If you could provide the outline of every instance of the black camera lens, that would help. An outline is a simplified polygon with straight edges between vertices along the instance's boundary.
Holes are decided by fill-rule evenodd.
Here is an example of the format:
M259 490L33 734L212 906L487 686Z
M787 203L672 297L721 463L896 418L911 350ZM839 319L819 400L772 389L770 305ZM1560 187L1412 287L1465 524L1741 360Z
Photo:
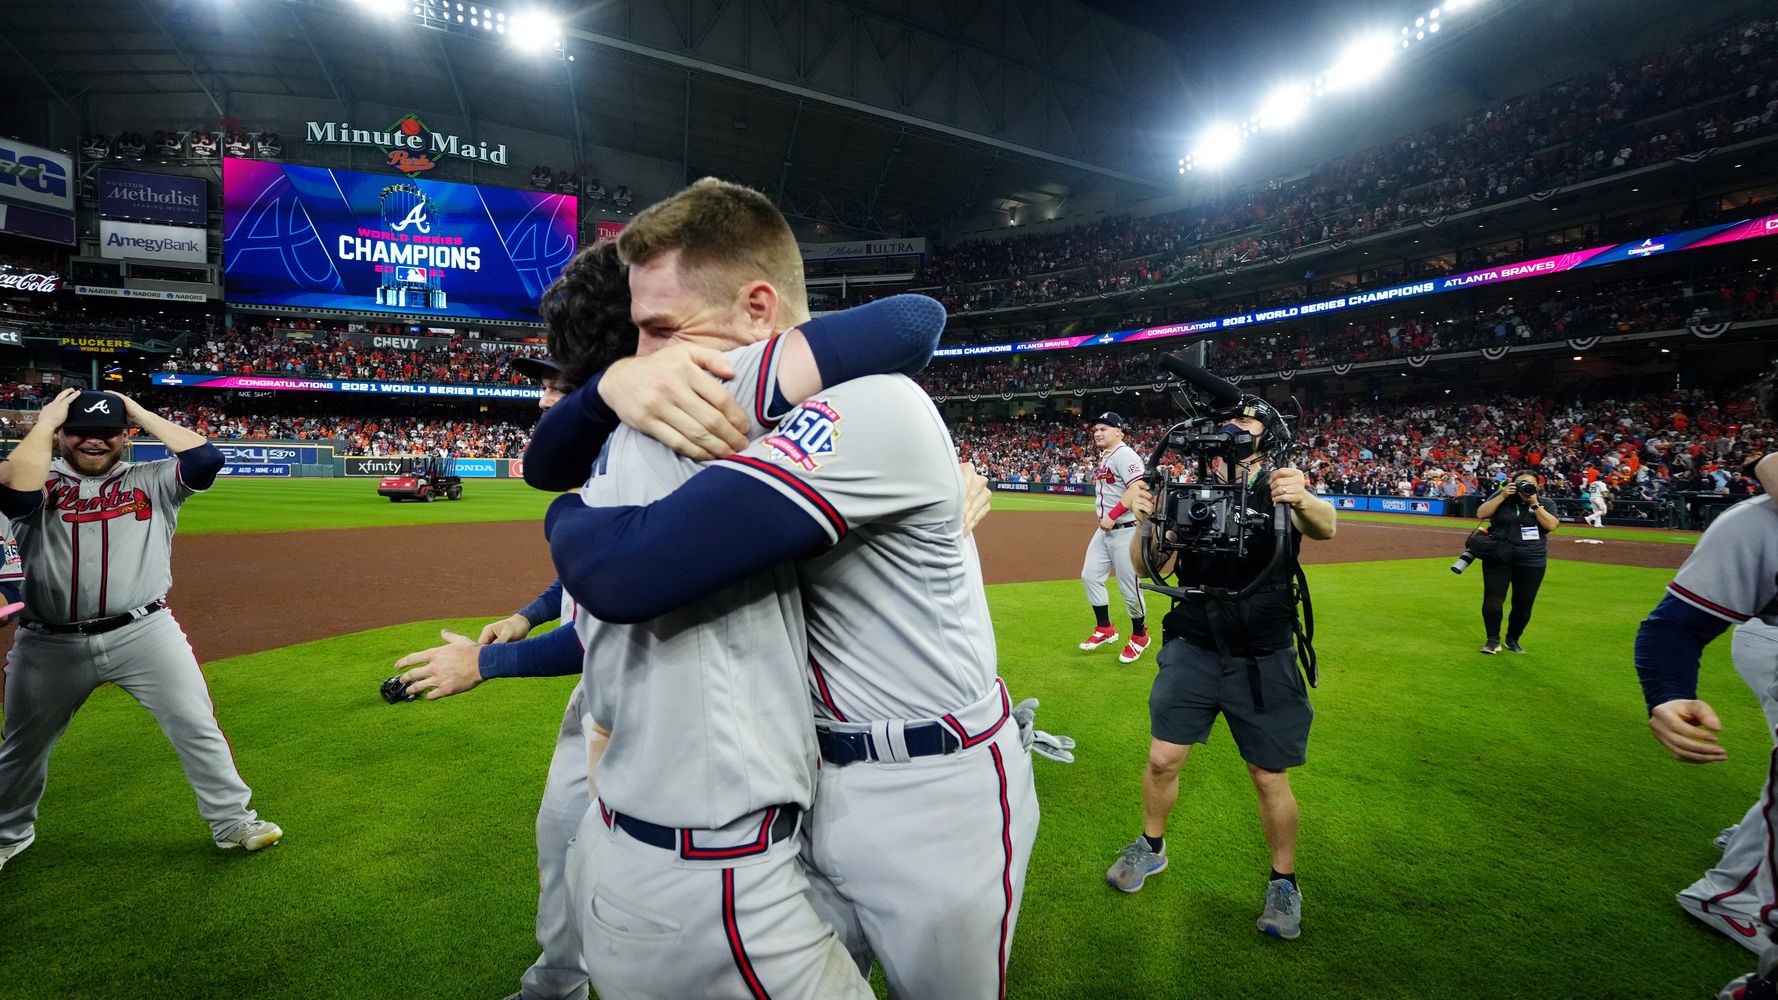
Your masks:
M1520 495L1528 497L1536 495L1538 489L1536 484L1528 481L1521 481L1517 483L1516 488Z
M1193 502L1187 510L1187 519L1192 522L1205 522L1214 518L1214 505L1204 502Z

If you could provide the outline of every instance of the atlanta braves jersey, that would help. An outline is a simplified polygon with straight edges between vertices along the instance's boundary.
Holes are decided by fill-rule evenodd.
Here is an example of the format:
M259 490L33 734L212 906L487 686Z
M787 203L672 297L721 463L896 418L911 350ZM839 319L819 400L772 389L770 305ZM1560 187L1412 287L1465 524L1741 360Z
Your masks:
M1129 484L1141 478L1145 471L1143 461L1127 443L1121 443L1102 456L1094 470L1094 481L1096 485L1096 515L1102 518L1121 502L1124 493Z
M1738 625L1756 617L1770 625L1778 625L1778 510L1769 496L1761 496L1737 503L1714 520L1668 586L1669 593L1683 602L1725 621Z
M927 394L906 376L882 375L853 380L825 391L791 411L772 432L722 464L765 482L799 505L827 534L832 548L799 564L808 619L816 713L837 721L936 718L981 699L995 685L996 648L975 541L964 533L964 485L952 438Z
M810 805L816 752L804 681L807 646L806 628L793 566L783 565L725 588L695 604L637 625L600 622L582 608L574 624L588 654L583 675L590 716L612 735L599 764L599 798L612 810L671 827L716 829L751 813L780 804ZM696 473L701 466L626 425L610 436L581 495L593 507L644 505L663 498ZM752 414L751 437L766 429L765 387L775 385L775 339L727 353L737 374L724 385ZM638 567L637 572L670 572L670 566Z
M125 613L164 597L171 585L170 553L180 505L197 491L182 483L175 457L146 463L120 463L102 477L84 477L59 458L53 462L43 490L43 502L35 512L12 523L24 566L24 598L30 618L53 623L81 621Z

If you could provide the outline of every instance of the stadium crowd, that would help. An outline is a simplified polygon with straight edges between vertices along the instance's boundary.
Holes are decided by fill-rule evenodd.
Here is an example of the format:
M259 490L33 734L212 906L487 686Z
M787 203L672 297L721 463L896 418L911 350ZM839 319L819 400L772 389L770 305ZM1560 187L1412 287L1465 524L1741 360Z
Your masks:
M1521 346L1612 334L1672 329L1727 320L1767 319L1778 315L1778 272L1727 270L1653 286L1632 278L1579 291L1546 290L1533 295L1519 295L1464 317L1432 317L1419 313L1360 321L1263 327L1219 336L1214 340L1215 367L1226 374L1252 374L1492 348ZM1159 379L1158 356L1180 345L1175 341L1163 347L1099 349L937 361L918 377L935 397L1149 384Z
M1659 499L1678 490L1750 495L1758 489L1745 466L1778 446L1778 427L1753 420L1750 400L1719 404L1710 392L1678 391L1626 401L1561 402L1553 399L1505 397L1485 403L1345 406L1316 411L1296 428L1301 445L1295 457L1317 493L1456 497L1486 488L1521 468L1539 469L1552 496L1573 495L1600 478L1618 500ZM952 428L962 453L992 480L1088 483L1097 457L1084 422L1051 420L963 421ZM1134 419L1128 440L1145 455L1165 431L1166 420Z
M508 368L508 362L518 356L540 357L548 355L543 345L453 339L446 345L413 348L379 347L346 339L341 331L318 328L313 324L298 322L286 326L270 325L231 329L226 336L215 336L176 351L163 366L165 370L197 373L270 374L403 382L475 383L497 385L524 385L529 380ZM405 336L406 327L384 327L360 332L367 335Z
M1118 218L1054 233L961 243L931 257L914 284L936 290L954 313L1116 293L1287 256L1317 244L1335 244L1385 229L1440 219L1446 215L1684 156L1694 156L1768 132L1778 125L1778 22L1765 19L1733 26L1703 39L1499 103L1460 120L1317 166L1299 180L1274 180L1219 202L1162 215Z
M518 422L489 417L474 418L412 415L338 416L257 413L248 401L211 405L171 397L175 401L156 404L156 410L164 416L219 441L239 440L338 441L346 454L382 456L444 452L457 457L522 457L533 420Z

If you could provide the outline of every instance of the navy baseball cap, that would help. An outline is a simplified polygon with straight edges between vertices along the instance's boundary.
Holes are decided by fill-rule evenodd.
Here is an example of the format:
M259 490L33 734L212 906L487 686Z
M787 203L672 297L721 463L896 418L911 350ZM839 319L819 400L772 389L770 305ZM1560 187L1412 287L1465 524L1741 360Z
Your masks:
M1117 413L1108 411L1100 414L1089 422L1089 426L1102 424L1119 429L1123 429L1127 426L1125 420Z
M524 376L540 382L546 380L558 380L561 375L561 368L553 359L533 357L518 357L509 361L509 367Z
M127 429L129 425L123 401L114 394L95 390L83 390L70 406L63 427L67 429L91 430L113 432Z

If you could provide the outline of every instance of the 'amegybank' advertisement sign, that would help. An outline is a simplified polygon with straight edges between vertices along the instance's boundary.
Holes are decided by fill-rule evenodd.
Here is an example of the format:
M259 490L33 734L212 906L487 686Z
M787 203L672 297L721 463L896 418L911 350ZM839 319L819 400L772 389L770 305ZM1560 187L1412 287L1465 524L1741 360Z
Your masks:
M172 263L204 263L208 256L208 235L205 229L180 227L102 219L100 223L100 252L102 257Z

